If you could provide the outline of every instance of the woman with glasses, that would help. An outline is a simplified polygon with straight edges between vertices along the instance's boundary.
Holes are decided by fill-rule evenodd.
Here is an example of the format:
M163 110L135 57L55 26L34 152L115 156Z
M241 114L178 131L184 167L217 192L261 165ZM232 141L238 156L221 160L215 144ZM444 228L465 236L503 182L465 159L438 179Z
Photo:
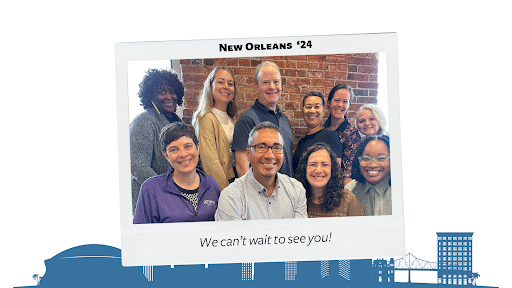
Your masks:
M138 95L140 99L141 106L146 110L136 117L129 125L130 141L132 200L132 212L134 211L142 183L149 178L166 172L169 168L169 164L160 151L159 142L159 135L163 127L173 122L180 122L183 120L175 113L177 105L182 105L185 86L174 71L162 69L149 69L140 83Z
M364 208L353 193L343 188L341 169L337 161L337 157L330 147L324 143L316 143L306 149L300 160L295 176L303 185L306 190L307 206L307 212L308 218L321 217L363 216L365 216Z
M137 203L133 221L133 224L154 223L189 222L196 221L213 221L217 207L220 191L218 184L211 176L206 175L196 168L199 160L199 143L193 128L187 126L182 122L175 122L163 128L160 136L161 152L171 166L168 172L151 178L143 183Z
M385 135L372 135L365 138L358 147L353 164L352 178L355 179L345 187L350 190L356 195L363 206L367 215L392 215L392 209L391 185L390 166L390 154L389 137Z
M203 88L198 100L199 103L193 115L192 124L195 128L196 134L201 145L201 163L203 170L207 175L211 175L217 182L222 191L227 185L235 179L234 164L234 156L231 150L231 144L233 140L233 134L235 119L235 115L237 111L237 92L235 80L231 71L224 67L215 67L210 73L204 83Z
M336 133L326 128L322 125L322 121L325 114L325 100L322 94L315 91L310 92L306 93L302 101L302 109L304 121L307 127L306 134L303 138L299 140L298 144L292 159L293 169L295 173L301 157L305 150L313 144L321 142L325 143L331 147L335 154L337 159L334 163L341 164L341 159L343 155L342 146Z

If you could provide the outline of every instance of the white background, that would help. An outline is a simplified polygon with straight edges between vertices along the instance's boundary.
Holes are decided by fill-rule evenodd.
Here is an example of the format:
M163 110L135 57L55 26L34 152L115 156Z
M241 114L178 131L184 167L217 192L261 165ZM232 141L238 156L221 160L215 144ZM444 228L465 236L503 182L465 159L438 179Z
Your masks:
M426 260L436 261L436 232L474 232L473 271L480 274L477 284L505 287L508 283L504 264L510 259L509 223L511 156L509 108L511 104L511 52L509 8L497 1L487 1L477 6L470 2L455 4L445 1L412 2L394 1L359 1L355 3L316 1L310 5L281 4L275 1L257 1L242 6L238 1L210 2L200 5L157 1L133 4L90 1L83 4L59 1L11 3L3 5L0 19L1 35L0 88L3 103L0 107L1 127L1 201L2 239L0 287L35 285L31 274L45 274L44 261L69 248L85 244L103 244L120 247L114 54L114 43L119 42L317 35L382 32L397 32L398 36L406 245L406 251Z

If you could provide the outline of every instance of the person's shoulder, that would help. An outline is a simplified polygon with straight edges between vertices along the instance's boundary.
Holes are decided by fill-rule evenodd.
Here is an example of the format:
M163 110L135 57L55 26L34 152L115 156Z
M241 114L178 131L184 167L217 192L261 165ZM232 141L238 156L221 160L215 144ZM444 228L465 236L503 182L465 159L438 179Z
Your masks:
M355 194L351 191L345 188L343 191L343 192L345 195L346 199L351 200L355 198L357 198Z
M200 170L198 169L196 169L198 174L199 174L200 178L200 182L204 185L211 186L217 186L218 188L218 185L214 178L211 176L206 174Z
M231 183L221 191L219 199L219 201L223 202L226 201L241 201L242 195L243 186L241 181L239 177L233 182Z
M218 123L220 124L216 117L214 113L210 111L209 111L203 115L199 120L198 118L198 123L201 128L203 128L206 126L212 126L217 124Z
M299 187L303 188L303 187L302 183L298 180L285 174L278 173L278 181L279 181L285 185L290 185L295 187Z
M145 110L145 111L135 117L132 121L130 125L132 127L143 127L147 126L154 125L159 122L158 117L153 113L151 111Z
M154 176L149 178L144 181L141 186L141 191L144 190L152 190L156 187L163 187L167 177L168 173L167 172L156 176Z
M237 119L237 123L241 120L243 121L252 120L256 118L257 118L257 109L255 109L254 105L253 105L242 113Z
M346 126L345 131L347 131L351 133L357 133L359 136L359 133L356 127L354 126L349 122L347 124L347 128Z

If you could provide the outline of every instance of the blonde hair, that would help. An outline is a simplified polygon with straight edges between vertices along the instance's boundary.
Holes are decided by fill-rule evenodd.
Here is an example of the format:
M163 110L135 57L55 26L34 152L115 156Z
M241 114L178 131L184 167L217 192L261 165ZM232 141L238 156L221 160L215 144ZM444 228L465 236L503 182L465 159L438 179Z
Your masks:
M217 71L222 70L227 72L234 78L233 73L227 68L223 66L217 66L209 74L204 82L202 90L198 97L198 105L193 113L191 125L195 128L197 134L198 128L198 121L208 112L212 109L214 102L212 91L212 87ZM234 96L233 100L229 103L227 109L227 114L234 119L237 111L237 99L238 94L237 89L236 82L234 82Z
M355 121L356 123L356 128L358 119L360 113L363 109L371 111L373 115L377 121L379 125L379 128L378 135L386 135L388 134L386 130L385 130L387 123L384 114L380 108L376 105L372 104L365 104L358 109L356 113Z

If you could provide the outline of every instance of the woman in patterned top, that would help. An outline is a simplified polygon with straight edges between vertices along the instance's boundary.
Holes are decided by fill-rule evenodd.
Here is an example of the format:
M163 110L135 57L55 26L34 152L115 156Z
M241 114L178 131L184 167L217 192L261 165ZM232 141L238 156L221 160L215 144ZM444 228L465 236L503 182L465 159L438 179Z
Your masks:
M327 128L338 133L343 150L342 165L344 178L342 183L347 184L352 180L351 178L352 164L355 152L361 140L361 138L356 128L350 124L345 114L353 101L355 96L352 87L346 84L337 84L330 92L327 100L330 114L324 125Z
M344 189L340 167L337 164L336 156L329 146L324 143L320 142L308 148L301 157L298 167L296 177L302 183L306 190L308 218L321 217L363 216L365 216L364 209L355 195L351 192Z
M162 153L171 166L168 172L151 178L143 183L139 195L133 220L133 224L154 223L186 222L193 221L213 221L220 194L219 186L211 176L206 175L196 168L199 160L199 144L193 128L188 126L182 122L175 122L163 128L160 137Z

